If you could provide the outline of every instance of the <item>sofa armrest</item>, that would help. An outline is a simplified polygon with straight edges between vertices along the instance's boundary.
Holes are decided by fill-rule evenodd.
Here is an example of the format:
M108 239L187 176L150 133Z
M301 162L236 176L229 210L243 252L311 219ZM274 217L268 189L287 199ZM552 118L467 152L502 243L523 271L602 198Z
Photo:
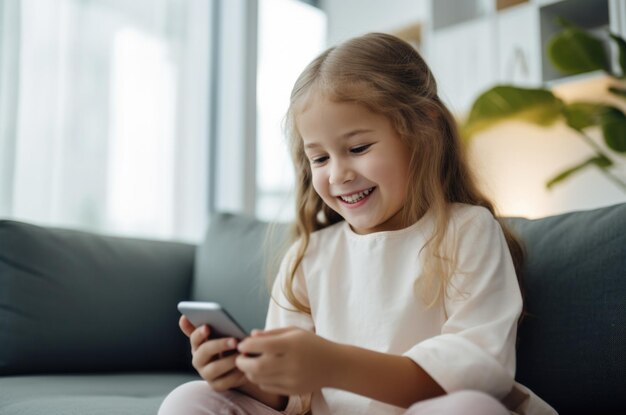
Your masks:
M187 244L106 236L78 231L43 227L3 219L0 223L0 375L29 373L157 370L176 370L189 367L188 348L184 336L178 331L176 302L189 296L193 268L195 247Z

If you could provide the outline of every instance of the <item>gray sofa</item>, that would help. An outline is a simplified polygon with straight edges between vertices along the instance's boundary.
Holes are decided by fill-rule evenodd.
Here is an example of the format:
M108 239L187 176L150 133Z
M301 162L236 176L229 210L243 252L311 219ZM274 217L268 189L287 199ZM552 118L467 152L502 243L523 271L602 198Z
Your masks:
M10 221L0 221L0 415L35 414L154 414L164 396L178 384L197 378L190 366L189 346L177 326L176 302L185 299L219 300L247 329L262 327L268 299L264 275L272 272L275 258L284 239L285 227L277 226L268 244L267 225L247 217L220 213L211 218L204 242L198 246L177 243L112 237ZM519 329L518 360L518 379L542 396L563 414L574 413L604 414L622 413L626 405L626 226L626 204L532 220L513 218L508 220L525 242L528 255L525 284L528 314Z

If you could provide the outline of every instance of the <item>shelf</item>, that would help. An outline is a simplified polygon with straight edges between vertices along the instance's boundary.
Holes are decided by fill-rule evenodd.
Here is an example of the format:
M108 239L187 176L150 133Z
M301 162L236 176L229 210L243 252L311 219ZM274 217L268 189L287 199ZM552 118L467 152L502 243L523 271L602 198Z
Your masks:
M467 111L474 98L486 88L498 84L513 84L526 87L555 86L587 77L598 77L595 73L575 77L564 75L555 69L546 54L546 46L552 37L564 29L555 22L558 16L608 42L608 30L611 26L615 32L622 33L620 27L626 27L626 0L430 0L431 24L424 26L423 43L429 64L439 82L442 94L457 112ZM612 47L612 65L616 66L617 50Z
M455 0L438 0L432 2L432 22L434 31L461 23L477 19L488 15L492 12L494 7L493 0L465 0L461 1Z

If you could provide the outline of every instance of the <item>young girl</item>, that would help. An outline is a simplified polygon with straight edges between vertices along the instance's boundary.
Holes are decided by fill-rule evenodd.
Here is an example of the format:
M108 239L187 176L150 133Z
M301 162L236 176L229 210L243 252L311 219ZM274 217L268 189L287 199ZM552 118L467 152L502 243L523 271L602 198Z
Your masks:
M209 327L193 327L183 316L180 328L190 337L194 366L204 380L181 385L164 400L159 414L299 414L311 410L313 414L509 414L551 414L555 411L526 388L514 382L516 329L523 305L515 269L522 262L520 245L495 218L491 203L478 191L465 161L454 119L438 97L435 80L423 59L410 45L388 34L367 34L325 51L304 70L293 88L286 125L296 172L297 199L296 240L283 260L270 303L266 328L237 344L234 339L209 339Z

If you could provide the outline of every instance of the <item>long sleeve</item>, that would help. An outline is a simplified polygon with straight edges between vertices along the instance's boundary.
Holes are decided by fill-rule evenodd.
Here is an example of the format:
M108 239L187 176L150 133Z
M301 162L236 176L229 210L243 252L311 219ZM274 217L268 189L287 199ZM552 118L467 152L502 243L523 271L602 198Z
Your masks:
M456 271L452 276L444 302L447 319L443 325L440 334L419 343L405 353L425 370L448 392L466 389L481 390L498 398L506 396L514 384L515 362L515 348L517 321L522 309L522 300L512 260L500 226L487 210L481 209L470 217L452 225L448 241L453 248L452 257L456 259Z
M289 250L282 261L277 278L274 282L266 322L266 330L291 326L295 326L310 331L315 331L313 320L310 315L295 310L294 306L290 304L285 295L283 289L285 281L289 276L290 265L294 259L296 245L294 244ZM283 413L289 415L297 415L306 413L310 409L311 394L290 396L287 406ZM294 291L299 300L308 305L308 296L302 275L299 272L294 283Z

